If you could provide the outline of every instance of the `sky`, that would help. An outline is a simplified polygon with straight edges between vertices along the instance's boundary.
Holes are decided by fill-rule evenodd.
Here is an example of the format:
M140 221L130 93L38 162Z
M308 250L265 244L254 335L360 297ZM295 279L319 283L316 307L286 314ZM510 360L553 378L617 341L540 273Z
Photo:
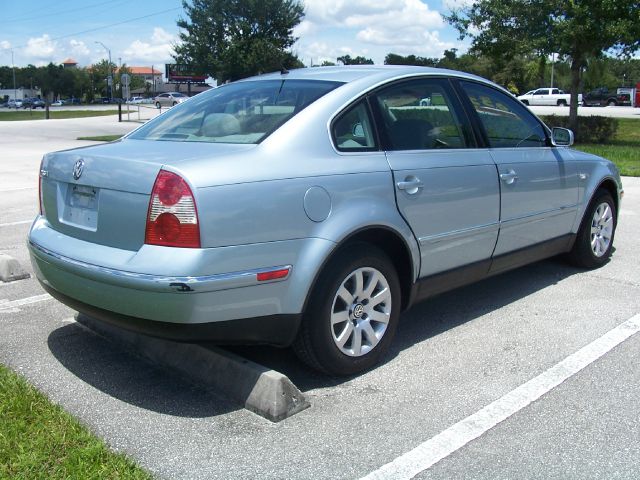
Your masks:
M48 0L30 0L24 3L13 0L0 0L2 19L0 26L0 65L11 65L13 60L15 66L58 64L70 57L76 60L81 67L108 58L108 49L115 64L125 63L130 66L154 66L162 71L165 63L173 63L171 56L173 46L179 41L176 20L185 16L181 0L109 0L67 0L63 2ZM325 60L334 61L341 55L362 56L373 59L376 64L382 64L387 53L441 58L445 49L457 48L461 53L467 50L469 41L460 42L456 31L446 23L442 15L469 0L302 0L307 15L294 31L294 36L300 37L291 50L307 65L320 63Z

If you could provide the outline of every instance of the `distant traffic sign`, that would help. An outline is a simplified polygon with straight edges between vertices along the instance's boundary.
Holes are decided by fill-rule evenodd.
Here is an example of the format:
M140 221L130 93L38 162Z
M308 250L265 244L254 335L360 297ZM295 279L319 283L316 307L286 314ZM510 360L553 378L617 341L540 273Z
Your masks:
M195 73L194 69L192 66L184 64L165 64L166 71L165 74L168 81L178 83L204 83L208 75L199 74Z

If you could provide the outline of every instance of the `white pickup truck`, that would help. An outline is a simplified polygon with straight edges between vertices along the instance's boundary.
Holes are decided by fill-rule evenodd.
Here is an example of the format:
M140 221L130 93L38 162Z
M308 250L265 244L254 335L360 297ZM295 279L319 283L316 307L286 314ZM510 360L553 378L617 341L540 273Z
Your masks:
M539 105L547 105L568 106L570 103L570 94L563 91L557 88L538 88L538 89L530 91L516 98L526 105L538 106ZM578 104L581 104L582 100L582 94L578 94Z

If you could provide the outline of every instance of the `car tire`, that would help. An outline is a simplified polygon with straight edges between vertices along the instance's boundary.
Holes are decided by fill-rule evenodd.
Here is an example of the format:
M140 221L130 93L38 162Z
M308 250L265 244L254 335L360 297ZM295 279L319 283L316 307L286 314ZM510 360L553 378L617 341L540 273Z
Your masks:
M174 101L172 104L172 106L178 105L176 104L178 103Z
M617 106L617 102L614 100L610 100L608 101L607 101L606 105L609 106Z
M158 110L159 108L160 110L161 106L160 102L156 102L155 105Z
M356 374L375 366L388 350L396 332L401 305L401 294L398 276L393 264L387 255L375 246L363 242L346 247L333 257L320 275L309 300L293 349L301 360L313 368L327 374L339 376Z
M564 100L558 100L557 105L558 106L562 107L566 107L567 106L567 102Z
M577 267L591 269L600 267L608 261L611 255L617 220L617 215L614 201L610 193L603 189L598 189L592 199L586 211L582 221L573 246L568 256L570 262Z
M529 105L529 101L527 100L522 100L522 102L523 104L528 106Z

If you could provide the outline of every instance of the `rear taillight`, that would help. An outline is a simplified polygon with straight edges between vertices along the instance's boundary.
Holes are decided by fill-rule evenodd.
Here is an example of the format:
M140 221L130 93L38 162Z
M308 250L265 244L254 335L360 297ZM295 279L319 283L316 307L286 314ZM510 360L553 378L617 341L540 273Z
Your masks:
M161 170L157 177L151 194L146 225L145 244L190 248L200 248L199 224L195 200L191 190L186 182L178 175L169 171Z

